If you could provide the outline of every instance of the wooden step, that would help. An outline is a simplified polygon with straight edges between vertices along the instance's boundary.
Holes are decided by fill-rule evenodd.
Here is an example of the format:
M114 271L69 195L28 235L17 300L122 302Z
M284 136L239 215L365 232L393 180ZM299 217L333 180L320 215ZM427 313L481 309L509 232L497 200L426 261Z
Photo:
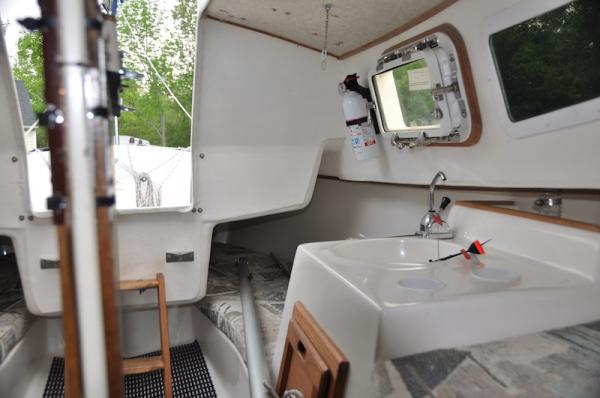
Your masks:
M140 374L157 370L164 368L163 360L161 356L153 356L151 357L136 358L126 359L123 362L123 371L124 375Z
M154 288L158 287L159 283L157 279L142 279L138 280L127 280L119 282L119 289L123 291L130 290L138 290L143 289Z
M164 277L163 273L157 273L155 279L124 280L119 283L120 291L140 290L152 288L156 288L159 311L159 321L161 345L161 356L126 359L122 362L124 375L130 375L146 373L162 369L164 386L164 398L172 398L172 379L169 342L168 317Z

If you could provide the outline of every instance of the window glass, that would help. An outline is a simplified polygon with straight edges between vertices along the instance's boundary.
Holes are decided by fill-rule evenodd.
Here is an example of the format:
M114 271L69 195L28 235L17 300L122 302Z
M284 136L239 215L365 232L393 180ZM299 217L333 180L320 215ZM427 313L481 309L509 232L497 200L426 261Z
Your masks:
M114 134L114 163L116 208L121 211L132 211L141 208L167 209L184 208L190 205L192 190L191 147L191 118L193 79L195 60L197 0L170 0L166 6L160 0L137 0L118 3L117 21L119 49L123 51L123 69L142 73L142 79L125 81L121 96L123 113L112 125ZM27 32L19 27L18 18L40 16L37 7L29 7L26 1L0 2L0 12L3 18L7 49L13 68L24 127L23 132L27 149L30 192L33 213L47 213L46 198L52 195L50 154L45 128L39 128L36 115L45 109L42 46L42 35L38 32Z
M501 82L510 119L515 122L534 117L589 100L600 96L600 0L576 0L566 5L491 35L490 42Z
M418 128L440 128L434 116L435 105L431 91L432 87L429 69L425 59L420 59L373 76L373 80L378 96L378 100L386 131L396 131Z

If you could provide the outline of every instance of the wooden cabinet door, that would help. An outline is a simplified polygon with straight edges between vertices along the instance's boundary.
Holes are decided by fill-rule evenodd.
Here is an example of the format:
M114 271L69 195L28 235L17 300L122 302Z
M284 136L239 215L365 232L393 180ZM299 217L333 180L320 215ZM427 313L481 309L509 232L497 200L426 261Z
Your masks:
M348 361L338 348L320 327L302 303L298 302L294 306L293 314L289 324L276 388L277 393L281 396L285 391L295 389L300 391L307 398L342 398L348 367Z

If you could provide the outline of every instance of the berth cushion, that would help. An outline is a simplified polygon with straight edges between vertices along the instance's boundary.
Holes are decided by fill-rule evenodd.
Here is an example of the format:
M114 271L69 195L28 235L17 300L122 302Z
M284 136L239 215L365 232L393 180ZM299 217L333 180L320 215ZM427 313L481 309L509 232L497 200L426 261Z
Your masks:
M539 397L561 397L566 395L584 397L600 397L600 322L516 337L499 341L463 347L438 350L380 362L372 372L373 396L378 398L443 396L456 397L514 397L518 396ZM245 359L246 354L241 304L239 293L239 276L234 259L243 256L249 259L250 270L253 275L252 285L256 301L257 311L262 329L267 359L271 364L289 280L274 258L239 247L216 243L212 248L206 297L197 304L201 311L225 333Z
M0 365L8 355L10 351L21 339L26 333L34 318L28 311L23 298L20 302L8 309L0 311Z
M11 349L19 342L26 332L31 324L34 318L29 312L26 307L17 267L14 259L14 255L10 255L0 257L0 365L8 355Z
M206 296L197 304L199 308L232 342L245 360L246 354L238 269L235 264L235 260L240 257L246 257L249 262L249 269L253 277L251 283L255 299L257 315L260 321L267 359L270 363L272 359L289 282L289 278L274 258L267 254L258 253L243 248L221 243L215 243L212 247Z

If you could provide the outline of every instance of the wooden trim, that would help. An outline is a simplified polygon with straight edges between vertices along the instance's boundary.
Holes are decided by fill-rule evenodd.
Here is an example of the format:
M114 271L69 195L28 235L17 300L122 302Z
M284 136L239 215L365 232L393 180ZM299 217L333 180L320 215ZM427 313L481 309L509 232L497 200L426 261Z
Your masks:
M66 398L70 398L81 397L83 392L80 362L80 343L78 327L77 306L74 271L72 259L72 251L71 232L68 224L57 225L59 253L61 296L62 300L63 326L64 339L65 343L64 348L64 367L65 380L64 389Z
M600 233L600 225L582 222L570 219L549 216L513 209L494 206L485 201L457 201L454 205L470 208L523 218L568 227L598 233Z
M161 353L163 365L163 372L164 394L165 398L172 398L173 393L172 380L170 354L169 335L168 316L166 300L165 281L162 273L157 273L156 277L158 294L159 314L160 329L161 349Z
M446 185L439 185L439 189L445 190L468 191L501 192L507 192L528 193L532 194L548 192L549 190L563 194L581 194L600 195L600 189L580 188L569 188L519 187L479 186L468 186ZM367 180L364 181L344 179L336 176L323 175L319 174L317 178L321 179L332 180L346 183L384 185L389 185L408 188L429 189L429 184L417 184L390 182Z
M164 368L163 360L161 356L151 356L153 357L132 358L123 360L123 374L128 375L140 374L150 372Z
M124 382L121 365L120 317L119 296L117 282L120 278L114 239L114 227L113 223L114 207L97 206L96 211L99 250L98 255L99 260L105 340L106 361L107 365L109 394L112 397L119 397L124 395ZM113 179L110 175L111 166L114 165L114 159L108 120L98 118L93 120L96 169L96 197L110 197L115 195ZM104 29L99 30L89 29L87 33L88 48L90 65L99 69L106 57L103 46L98 47L98 39L104 40ZM99 17L96 1L85 0L86 17L92 20ZM102 20L115 19L111 16L101 15ZM100 85L107 91L106 82Z
M291 321L289 322L297 324L327 365L331 373L331 382L326 395L327 398L340 398L344 396L346 381L349 369L349 363L347 358L335 343L323 330L318 323L303 304L299 301L294 304ZM276 389L280 392L285 385L285 371L284 362L287 358L284 356L279 370L279 374Z
M458 1L459 0L446 0L435 6L391 31L354 49L348 51L342 54L336 54L329 52L328 55L339 60L344 60L369 49L375 46L393 38L405 32L439 13ZM250 27L249 26L215 17L207 14L205 18L234 26L270 36L307 49L315 51L320 53L323 50L306 45L288 38L259 29Z
M495 206L514 206L516 202L509 200L479 200L475 201L462 201L462 202L469 202L475 202L482 205ZM460 202L460 201L457 201L457 203Z
M155 356L147 358L140 358L126 359L122 361L123 372L126 374L137 374L162 369L163 376L164 398L172 398L173 394L172 376L169 339L168 310L166 300L166 296L164 276L162 273L157 273L155 279L135 280L127 280L119 282L119 286L122 291L152 288L156 288L157 290L161 352L160 356Z
M478 143L481 137L482 127L482 120L479 107L475 83L473 77L472 70L465 43L459 31L452 24L442 24L401 42L386 49L382 54L385 54L419 40L435 33L443 33L449 36L456 48L458 61L465 90L465 94L470 113L471 121L471 127L469 137L464 142L456 143L434 143L429 146L442 147L467 147L472 146Z
M284 351L277 381L275 389L279 396L283 396L285 391L288 387L291 379L293 384L302 380L300 385L293 385L293 389L298 389L305 394L305 398L314 396L325 397L328 385L331 381L331 374L326 363L320 355L321 354L304 332L296 320L293 318L289 321ZM294 367L294 357L300 360L302 369L305 372L304 377L296 373L298 370L298 361ZM303 353L298 351L301 345L305 349Z
M141 279L139 280L131 280L121 281L119 284L119 289L123 291L132 290L141 290L151 288L155 288L159 286L159 281L156 279Z
M121 358L120 327L120 319L118 293L116 281L118 278L119 271L115 259L115 248L113 239L112 209L104 207L96 207L99 248L100 280L101 284L105 339L105 345L110 396L120 397L124 394L122 369L119 364Z
M269 36L277 39L282 40L295 45L301 47L321 53L322 50L301 43L285 37L278 35L259 29L251 27L234 22L214 17L210 15L206 15L206 18L212 20L244 29ZM336 59L340 59L340 56L330 53L327 55Z
M73 247L71 225L71 209L68 205L64 210L53 210L53 220L57 230L57 234L59 257L59 267L62 307L64 345L64 397L69 398L78 398L83 396L83 390L81 366L81 344L78 325L81 319L78 319L75 274L75 268L73 262ZM56 29L42 29L42 44L44 79L44 98L47 103L56 105L60 110L65 98L60 94L64 89L60 64L55 59L60 49L60 35L64 33ZM54 197L68 198L70 194L70 186L67 178L68 166L68 157L65 124L57 124L47 126L48 142L50 153L52 192ZM57 0L46 0L39 3L42 17L48 20L58 20L58 9Z
M444 10L458 1L459 0L446 0L433 7L422 14L416 17L395 29L390 32L359 47L341 54L338 58L342 60L346 59L384 42L393 38L407 31Z

